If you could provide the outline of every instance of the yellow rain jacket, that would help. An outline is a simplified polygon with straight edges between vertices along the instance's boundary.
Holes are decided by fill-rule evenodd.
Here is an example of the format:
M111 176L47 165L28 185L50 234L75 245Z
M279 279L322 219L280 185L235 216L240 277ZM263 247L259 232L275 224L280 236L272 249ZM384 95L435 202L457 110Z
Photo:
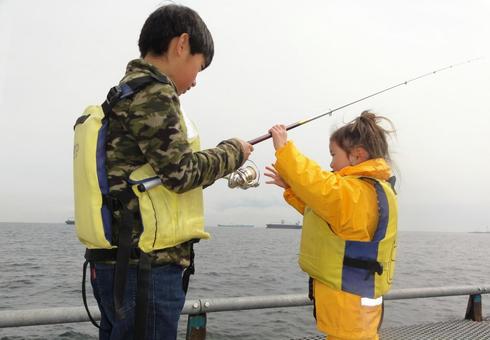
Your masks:
M367 177L379 180L390 201L390 219L386 232L385 256L381 250L381 256L393 260L396 254L396 227L397 209L394 195L385 183L391 175L390 166L382 159L372 159L357 165L347 167L336 173L322 170L320 166L300 153L292 142L288 142L285 146L277 151L275 166L280 175L290 186L284 193L285 200L304 216L300 256L300 266L314 278L314 290L317 324L318 329L328 334L330 339L377 339L377 329L381 320L382 306L379 299L373 299L385 293L389 288L394 270L393 261L384 262L384 277L388 283L380 284L381 288L375 293L360 295L344 291L336 281L342 282L342 272L328 271L325 273L339 277L323 278L308 261L304 253L319 243L304 233L316 232L324 242L326 247L338 247L344 242L356 241L369 242L375 238L378 227L378 197L373 180L364 180L359 177ZM343 249L325 251L324 262L334 263L341 254L343 258ZM339 241L332 242L335 237Z

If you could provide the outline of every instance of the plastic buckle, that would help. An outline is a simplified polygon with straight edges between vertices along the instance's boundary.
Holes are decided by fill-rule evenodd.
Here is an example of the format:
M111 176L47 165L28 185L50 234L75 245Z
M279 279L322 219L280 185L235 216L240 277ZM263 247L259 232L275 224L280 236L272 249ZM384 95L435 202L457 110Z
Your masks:
M120 85L118 85L111 88L107 97L107 102L111 107L113 104L114 100L116 100L117 101L120 97L122 93L122 89Z

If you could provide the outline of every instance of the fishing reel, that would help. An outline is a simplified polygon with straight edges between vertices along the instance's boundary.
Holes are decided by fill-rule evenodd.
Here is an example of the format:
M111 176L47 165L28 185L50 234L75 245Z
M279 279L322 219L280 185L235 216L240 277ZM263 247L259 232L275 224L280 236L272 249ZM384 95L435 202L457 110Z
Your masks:
M228 184L229 188L240 188L245 190L249 188L259 186L260 174L259 170L256 164L250 160L246 160L251 163L251 165L243 166L223 178L228 179Z

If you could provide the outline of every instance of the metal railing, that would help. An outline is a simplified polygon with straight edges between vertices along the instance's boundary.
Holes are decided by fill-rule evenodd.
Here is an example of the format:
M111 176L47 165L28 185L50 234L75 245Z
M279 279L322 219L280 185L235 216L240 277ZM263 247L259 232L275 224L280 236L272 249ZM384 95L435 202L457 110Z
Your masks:
M312 304L306 294L292 294L290 295L278 295L222 298L208 298L189 300L185 303L182 314L188 314L187 339L204 339L206 331L206 313L215 312L273 308L306 306ZM8 310L0 311L0 328L82 322L87 322L89 319L84 307L58 307L53 308L22 310ZM467 286L401 289L395 290L384 296L385 300L392 300L469 295L468 305L465 318L481 322L481 294L490 294L490 285L483 286ZM95 320L100 320L100 313L97 306L89 306L90 311Z

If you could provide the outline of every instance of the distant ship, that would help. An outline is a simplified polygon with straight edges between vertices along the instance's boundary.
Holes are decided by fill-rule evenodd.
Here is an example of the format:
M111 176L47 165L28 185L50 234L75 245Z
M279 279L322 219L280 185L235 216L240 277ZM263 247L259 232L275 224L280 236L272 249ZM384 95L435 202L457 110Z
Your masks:
M295 224L287 224L283 221L280 223L274 223L266 224L266 228L277 229L302 229L302 225L298 222Z
M246 227L251 228L249 227L254 227L254 225L242 224L218 224L218 227L234 227L232 228L241 227Z
M488 228L487 226L485 231L471 231L468 233L490 233L489 226Z
M71 219L68 219L64 222L69 225L74 225L75 223L75 221Z

